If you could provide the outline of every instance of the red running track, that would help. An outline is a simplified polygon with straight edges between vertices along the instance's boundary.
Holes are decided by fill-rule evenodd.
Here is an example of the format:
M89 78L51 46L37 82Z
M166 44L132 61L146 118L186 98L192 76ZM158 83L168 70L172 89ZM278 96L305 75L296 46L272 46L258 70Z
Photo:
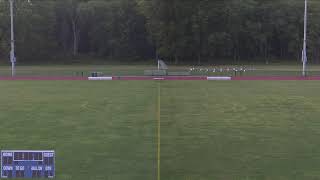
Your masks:
M241 77L232 77L231 80L236 81L320 81L320 76L303 77L299 76L245 76ZM203 81L207 80L207 76L168 76L162 77L142 76L116 76L111 78L114 80L136 81L151 80L156 80L183 81L188 81L186 80L195 81ZM15 77L0 77L0 81L13 81L11 80L20 81L86 81L89 79L86 77L42 77L36 76L22 77L19 76Z
M0 80L3 81L12 81L10 80L19 81L77 81L75 80L80 81L88 80L88 78L86 77L38 77L40 76L35 77L29 76L31 77L22 77L19 76L15 77L0 77Z
M207 77L205 76L164 76L160 77L150 76L119 76L117 77L113 77L112 80L139 80L168 80L172 81L185 80L191 80L196 81L203 80L201 81L207 80Z
M113 79L111 80L120 80L131 81L150 80L173 80L171 81L180 80L192 80L196 81L201 80L207 80L207 77L201 76L168 76L164 77L146 76L116 76L111 78ZM0 81L84 81L88 80L88 77L46 77L32 76L26 77L18 76L16 77L0 77Z
M308 81L312 80L314 81L318 81L320 80L320 76L312 76L308 77L296 76L246 76L242 77L232 77L232 80L237 81Z

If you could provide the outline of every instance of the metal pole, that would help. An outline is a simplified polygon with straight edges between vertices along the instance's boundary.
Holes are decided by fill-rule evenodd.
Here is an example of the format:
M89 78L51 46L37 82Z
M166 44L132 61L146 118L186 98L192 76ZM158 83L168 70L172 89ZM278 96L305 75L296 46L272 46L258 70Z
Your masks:
M307 55L307 19L308 21L307 16L307 12L308 8L307 10L308 1L306 0L305 1L305 5L304 20L304 40L303 45L302 58L303 68L302 75L305 76L306 76L306 71Z
M11 25L11 44L10 59L12 67L11 72L12 70L12 76L15 76L15 65L16 61L15 52L15 47L14 30L14 18L13 20L14 14L13 6L14 4L14 0L9 0L10 2L10 9Z

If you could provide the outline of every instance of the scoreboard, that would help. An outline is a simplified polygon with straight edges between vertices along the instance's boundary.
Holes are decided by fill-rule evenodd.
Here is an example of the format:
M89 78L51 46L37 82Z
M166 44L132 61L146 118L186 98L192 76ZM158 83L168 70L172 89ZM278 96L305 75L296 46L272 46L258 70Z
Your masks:
M17 150L2 150L1 153L1 178L55 178L55 151L33 151L23 150L25 151Z

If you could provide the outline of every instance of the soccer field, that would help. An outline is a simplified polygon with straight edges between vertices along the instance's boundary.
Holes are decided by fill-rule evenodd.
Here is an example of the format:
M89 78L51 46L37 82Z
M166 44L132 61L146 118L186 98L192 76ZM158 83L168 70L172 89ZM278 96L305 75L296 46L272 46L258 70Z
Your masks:
M220 82L194 81L119 81L103 82L81 81L0 81L0 88L0 124L0 149L52 149L56 151L56 179L64 179L85 180L89 179L132 180L156 180L158 171L162 180L210 180L214 179L233 180L270 179L274 180L311 179L320 179L320 144L319 140L320 130L320 98L319 94L320 86L317 81L257 81L253 82L245 81ZM158 123L160 123L161 131L158 135ZM160 118L156 115L160 109ZM160 138L160 147L157 146Z

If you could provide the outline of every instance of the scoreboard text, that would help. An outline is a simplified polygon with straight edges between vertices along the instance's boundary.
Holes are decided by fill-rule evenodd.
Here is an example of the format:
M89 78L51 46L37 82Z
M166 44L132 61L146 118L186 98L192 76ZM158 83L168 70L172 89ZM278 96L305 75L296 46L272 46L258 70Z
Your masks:
M5 150L1 152L1 178L55 178L55 151L23 151Z

